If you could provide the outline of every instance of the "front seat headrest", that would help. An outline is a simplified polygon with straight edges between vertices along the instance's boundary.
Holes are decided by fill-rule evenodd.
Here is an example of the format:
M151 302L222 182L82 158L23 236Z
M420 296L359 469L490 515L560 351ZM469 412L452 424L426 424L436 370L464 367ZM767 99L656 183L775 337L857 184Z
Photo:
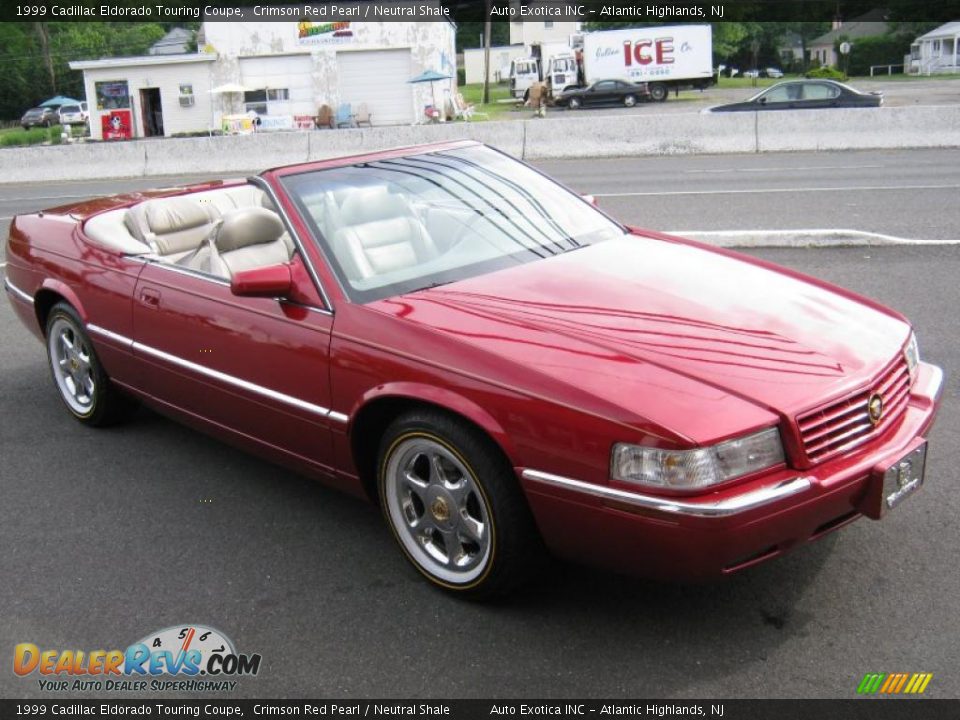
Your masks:
M249 207L231 211L225 214L215 242L217 250L221 252L228 252L253 245L266 244L276 241L284 234L285 230L282 222L276 213L261 207Z
M400 196L389 194L385 186L377 186L357 189L344 200L341 207L341 218L343 223L347 225L357 225L411 215L407 206Z

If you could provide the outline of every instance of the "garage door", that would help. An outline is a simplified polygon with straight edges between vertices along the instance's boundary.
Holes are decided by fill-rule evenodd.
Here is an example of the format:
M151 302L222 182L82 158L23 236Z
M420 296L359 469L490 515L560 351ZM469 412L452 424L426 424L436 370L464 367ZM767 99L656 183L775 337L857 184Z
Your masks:
M316 110L312 87L312 59L310 55L288 55L269 57L240 59L242 84L252 90L267 90L268 115L296 115L303 114L314 115Z
M372 125L389 125L410 124L412 120L412 86L407 81L411 79L411 50L398 50L342 52L337 53L341 102L350 102L356 110L360 103L366 103L372 115Z

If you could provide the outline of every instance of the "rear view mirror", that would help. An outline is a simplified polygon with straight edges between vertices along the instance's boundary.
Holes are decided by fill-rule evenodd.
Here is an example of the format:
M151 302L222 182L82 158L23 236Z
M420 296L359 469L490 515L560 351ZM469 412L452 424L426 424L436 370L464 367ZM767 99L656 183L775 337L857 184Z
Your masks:
M236 272L231 279L231 292L235 295L243 297L285 297L292 291L292 278L290 266L286 264L277 264L269 266Z

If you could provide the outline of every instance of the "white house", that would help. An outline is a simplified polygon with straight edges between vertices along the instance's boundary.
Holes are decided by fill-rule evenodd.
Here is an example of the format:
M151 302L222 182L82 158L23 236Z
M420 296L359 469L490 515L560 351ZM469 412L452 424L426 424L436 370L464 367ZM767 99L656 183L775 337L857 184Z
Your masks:
M945 24L917 38L911 45L911 52L906 61L906 72L913 74L930 75L940 73L951 73L960 72L960 21L953 21Z
M91 112L91 136L101 139L102 117L114 110L129 112L134 137L206 131L220 126L221 116L253 111L268 119L313 117L323 104L335 109L342 103L350 103L354 110L362 103L367 105L373 125L409 124L422 119L424 106L445 100L445 91L456 91L455 28L451 22L347 22L329 23L267 21L259 22L204 22L198 37L198 54L103 59L71 62L71 68L83 70L86 93ZM408 80L429 69L451 77L435 83L409 84ZM234 92L215 92L223 87L233 88Z
M838 41L845 40L856 46L857 40L886 34L890 30L886 19L888 11L881 9L875 9L849 21L843 22L834 21L831 31L809 42L807 47L810 55L810 61L813 66L839 66L840 58L837 48Z

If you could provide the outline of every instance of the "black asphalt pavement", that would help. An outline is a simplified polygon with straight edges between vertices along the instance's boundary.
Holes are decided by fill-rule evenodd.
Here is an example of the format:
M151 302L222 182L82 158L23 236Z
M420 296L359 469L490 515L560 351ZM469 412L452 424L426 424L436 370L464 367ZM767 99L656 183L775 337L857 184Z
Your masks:
M69 417L54 392L41 345L21 327L5 301L0 307L0 698L38 697L37 675L21 679L10 671L14 644L31 641L44 649L120 649L155 630L183 623L205 623L231 636L240 651L264 656L260 676L243 680L231 697L642 697L851 697L865 672L933 672L928 697L960 697L956 622L960 613L958 453L960 338L957 279L960 274L960 248L947 246L754 251L759 255L858 290L902 310L915 321L923 357L947 368L944 410L932 434L925 489L880 522L863 520L802 550L714 585L690 587L655 583L559 564L548 578L508 601L485 606L453 599L427 586L401 557L374 508L307 481L144 410L126 426L105 430L85 429Z

